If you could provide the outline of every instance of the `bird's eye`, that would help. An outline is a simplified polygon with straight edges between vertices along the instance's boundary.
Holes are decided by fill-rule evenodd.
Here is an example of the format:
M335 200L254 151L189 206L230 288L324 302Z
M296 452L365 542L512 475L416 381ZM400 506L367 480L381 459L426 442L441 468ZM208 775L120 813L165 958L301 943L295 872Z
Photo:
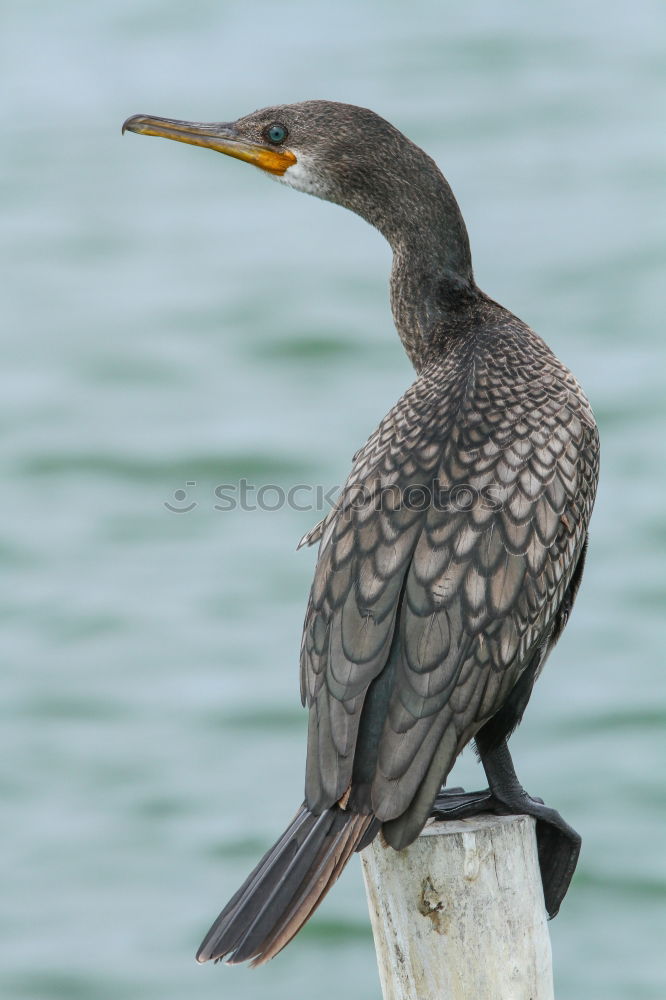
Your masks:
M264 137L270 142L274 144L280 144L284 142L288 135L288 131L286 127L280 123L273 123L264 130Z

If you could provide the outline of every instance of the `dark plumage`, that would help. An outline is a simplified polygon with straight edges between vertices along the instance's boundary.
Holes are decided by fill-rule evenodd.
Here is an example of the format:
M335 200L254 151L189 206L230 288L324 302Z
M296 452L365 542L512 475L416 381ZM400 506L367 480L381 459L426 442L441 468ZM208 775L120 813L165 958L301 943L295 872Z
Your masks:
M378 228L392 245L391 302L397 329L418 377L358 453L337 506L302 541L320 546L302 640L301 691L310 711L305 800L291 825L222 912L202 944L197 958L263 962L278 952L306 921L350 857L381 830L389 844L400 850L417 837L459 752L474 738L491 787L484 793L443 792L437 800L439 814L459 817L484 808L535 815L547 908L554 915L570 881L581 841L556 812L526 794L516 779L505 741L521 719L535 681L568 618L581 577L598 472L598 436L590 405L574 377L530 328L479 290L474 282L467 233L455 198L434 162L386 121L366 109L318 101L259 111L232 124L199 125L140 116L127 120L127 129L203 145L254 163L288 184L350 208Z

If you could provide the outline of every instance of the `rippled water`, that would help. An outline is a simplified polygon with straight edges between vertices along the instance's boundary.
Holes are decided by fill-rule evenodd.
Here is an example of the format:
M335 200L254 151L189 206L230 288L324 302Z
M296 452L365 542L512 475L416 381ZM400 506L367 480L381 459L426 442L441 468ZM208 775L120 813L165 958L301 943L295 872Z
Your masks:
M373 106L437 156L468 220L479 284L535 326L581 378L600 417L604 466L586 578L573 620L544 676L513 746L525 785L559 807L585 838L575 885L552 929L558 998L663 998L666 873L664 858L664 551L663 118L666 12L657 2L535 5L264 2L29 2L3 10L2 209L5 237L1 393L5 459L0 547L4 568L5 673L0 784L3 799L2 996L34 1000L236 998L367 997L379 995L359 866L354 862L311 924L284 954L262 971L194 966L192 955L209 921L300 802L305 742L296 671L301 623L314 554L294 550L317 511L219 511L214 489L226 483L335 486L347 472L351 455L412 378L392 325L385 290L390 255L378 235L347 212L268 184L247 166L184 146L119 135L124 117L140 111L179 117L226 120L268 103L323 97ZM462 782L481 780L470 754L459 767Z

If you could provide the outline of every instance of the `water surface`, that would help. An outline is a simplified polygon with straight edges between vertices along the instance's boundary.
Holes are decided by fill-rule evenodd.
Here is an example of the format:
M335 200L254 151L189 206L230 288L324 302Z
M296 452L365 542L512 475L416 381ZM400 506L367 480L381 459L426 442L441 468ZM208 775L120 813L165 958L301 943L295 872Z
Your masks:
M413 377L393 329L387 299L388 250L376 233L348 213L266 182L247 166L192 148L119 134L121 122L133 112L224 121L268 103L323 97L372 106L432 153L447 174L468 221L479 285L533 325L580 377L600 418L604 464L586 577L571 624L543 677L513 746L525 785L558 807L585 837L576 883L552 929L558 1000L661 1000L666 995L664 817L664 487L663 186L664 8L657 3L532 5L357 4L153 2L46 3L32 0L3 11L2 202L5 243L1 415L5 445L4 510L0 538L4 574L3 823L2 993L18 1000L293 999L315 990L321 1000L380 996L358 862L354 862L299 940L265 970L197 968L191 958L207 924L291 815L301 797L305 719L298 702L297 656L314 553L294 549L319 512L215 509L220 484L335 485L345 477L351 456ZM460 764L461 782L481 780L470 753Z

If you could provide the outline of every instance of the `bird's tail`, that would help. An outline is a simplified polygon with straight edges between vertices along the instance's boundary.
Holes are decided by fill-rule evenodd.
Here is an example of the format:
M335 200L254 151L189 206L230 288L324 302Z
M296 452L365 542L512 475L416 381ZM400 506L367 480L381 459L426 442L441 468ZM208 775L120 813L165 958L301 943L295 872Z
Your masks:
M231 965L251 959L253 966L262 964L276 955L294 936L309 918L341 873L352 853L365 847L379 831L380 823L372 816L349 812L336 805L316 817L303 804L285 832L261 860L212 925L200 947L196 957L198 962L225 960Z

